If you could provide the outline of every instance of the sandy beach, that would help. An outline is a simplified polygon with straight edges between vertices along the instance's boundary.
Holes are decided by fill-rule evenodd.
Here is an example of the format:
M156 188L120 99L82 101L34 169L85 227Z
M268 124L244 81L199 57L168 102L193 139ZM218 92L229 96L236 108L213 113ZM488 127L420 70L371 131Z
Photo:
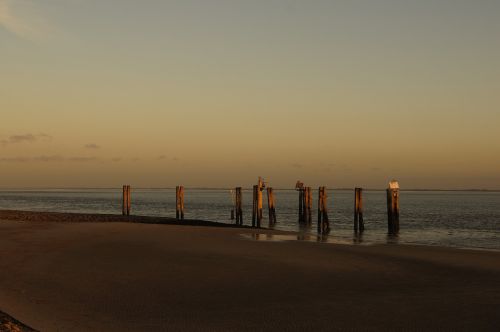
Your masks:
M41 331L181 331L362 330L454 330L495 331L500 325L500 252L403 245L383 245L361 246L291 241L273 242L252 240L252 234L281 234L276 231L216 226L210 223L178 225L172 220L150 219L150 223L124 222L119 215L106 220L103 216L0 211L0 311L8 313L28 326Z

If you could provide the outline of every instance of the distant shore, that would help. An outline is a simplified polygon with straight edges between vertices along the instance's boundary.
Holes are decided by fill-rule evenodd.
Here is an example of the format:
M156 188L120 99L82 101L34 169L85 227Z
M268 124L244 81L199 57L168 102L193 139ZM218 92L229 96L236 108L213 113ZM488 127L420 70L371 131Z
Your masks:
M408 245L376 245L364 246L314 243L303 241L270 242L252 240L283 232L234 227L224 224L201 222L197 225L181 225L172 218L132 219L120 216L9 211L1 210L0 218L0 308L26 324L41 331L245 331L411 330L495 331L500 324L498 309L500 302L500 252L494 252Z

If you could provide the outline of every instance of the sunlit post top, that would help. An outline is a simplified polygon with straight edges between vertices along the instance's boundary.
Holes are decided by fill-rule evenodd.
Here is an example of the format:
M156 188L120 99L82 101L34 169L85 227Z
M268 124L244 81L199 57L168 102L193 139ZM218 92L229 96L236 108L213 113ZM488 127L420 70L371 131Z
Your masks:
M397 234L399 231L399 184L397 180L392 180L389 182L389 186L387 190L387 200L388 222L388 230L389 234Z
M389 182L389 186L388 189L399 189L399 184L397 180L392 180Z

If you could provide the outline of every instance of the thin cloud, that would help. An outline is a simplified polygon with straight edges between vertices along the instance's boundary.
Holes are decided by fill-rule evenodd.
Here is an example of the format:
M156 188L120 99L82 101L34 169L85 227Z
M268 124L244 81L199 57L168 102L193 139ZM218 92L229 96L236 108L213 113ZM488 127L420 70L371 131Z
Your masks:
M69 160L67 161L76 162L89 162L96 161L99 159L95 157L72 157L67 159Z
M27 134L23 135L13 135L9 137L8 142L8 143L12 144L26 142L32 142L36 141L36 137L34 135L30 134Z
M0 26L19 37L24 39L35 40L45 39L49 34L49 27L42 17L30 15L28 17L26 9L31 9L34 5L33 1L0 0ZM28 12L34 13L36 11L28 10Z
M34 142L43 140L44 141L51 140L52 136L43 133L36 135L29 133L27 134L20 134L12 135L7 138L0 141L2 145L16 144L23 143L32 143Z
M0 157L0 162L5 163L23 163L28 162L32 159L31 158L21 157L2 157L1 159Z
M94 143L88 143L90 144L86 144L84 147L87 149L98 149L102 148L98 145Z
M43 156L38 156L33 158L33 161L46 162L57 162L64 161L64 159L62 156L56 155L52 155L48 156L42 155Z
M83 162L81 163L98 161L99 159L96 157L79 156L71 157L66 157L58 155L39 155L41 156L27 157L4 157L0 158L0 163L33 163L31 162L38 163L36 162L43 163L47 163L68 162Z

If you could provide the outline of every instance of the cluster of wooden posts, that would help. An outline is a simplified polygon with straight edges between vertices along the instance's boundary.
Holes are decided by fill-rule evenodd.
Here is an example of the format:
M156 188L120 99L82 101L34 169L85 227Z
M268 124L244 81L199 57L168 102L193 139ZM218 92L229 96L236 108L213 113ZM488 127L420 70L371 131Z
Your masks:
M387 196L388 234L397 234L399 231L399 216L400 212L399 201L399 186L397 181L391 181L389 187L386 191ZM298 181L296 185L296 189L299 193L299 224L305 226L310 226L312 223L312 203L313 199L311 187L306 187L302 182ZM266 187L263 179L259 177L258 184L253 186L253 196L252 227L260 228L263 217L263 192ZM323 186L318 188L318 219L317 230L319 234L327 234L330 230L327 205L327 194L326 187ZM363 188L355 188L354 192L355 196L354 203L354 232L358 233L362 233L365 229L363 217ZM236 221L236 225L243 225L242 192L242 187L237 187L234 192L233 201L233 208L231 211L231 219ZM267 186L267 197L269 217L269 227L276 225L276 209L273 188ZM176 186L176 220L184 220L184 186ZM131 193L129 185L123 185L123 200L122 211L123 215L130 215L131 205Z

